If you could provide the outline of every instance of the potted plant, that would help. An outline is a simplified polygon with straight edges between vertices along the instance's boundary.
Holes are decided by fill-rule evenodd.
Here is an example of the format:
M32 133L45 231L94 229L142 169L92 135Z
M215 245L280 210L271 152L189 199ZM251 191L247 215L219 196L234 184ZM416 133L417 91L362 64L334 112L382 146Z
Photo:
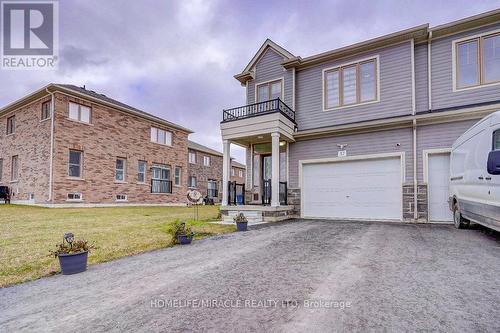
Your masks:
M236 224L237 228L237 231L247 231L248 220L247 219L241 211L240 213L236 215L233 219Z
M190 227L186 227L186 226L184 222L180 223L181 222L177 221L174 223L173 230L173 234L174 238L179 244L183 245L190 244L192 241L194 234Z
M87 264L88 254L91 249L96 248L93 246L88 244L88 242L84 240L74 240L74 235L71 233L66 233L63 238L63 242L57 245L56 249L54 251L50 251L51 255L58 257L61 269L63 275L68 275L82 272L87 269Z

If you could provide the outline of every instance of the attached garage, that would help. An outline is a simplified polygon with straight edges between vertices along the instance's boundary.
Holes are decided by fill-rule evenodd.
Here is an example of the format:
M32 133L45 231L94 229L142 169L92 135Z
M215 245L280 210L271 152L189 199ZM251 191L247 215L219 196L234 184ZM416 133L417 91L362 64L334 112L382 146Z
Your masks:
M303 217L341 219L402 220L402 186L404 178L404 153L349 157L304 161L300 161L301 181L302 211Z
M429 221L434 222L448 222L453 221L453 215L448 206L450 167L450 155L449 150L430 150L428 151L424 151L424 180L427 184L428 194L428 207Z

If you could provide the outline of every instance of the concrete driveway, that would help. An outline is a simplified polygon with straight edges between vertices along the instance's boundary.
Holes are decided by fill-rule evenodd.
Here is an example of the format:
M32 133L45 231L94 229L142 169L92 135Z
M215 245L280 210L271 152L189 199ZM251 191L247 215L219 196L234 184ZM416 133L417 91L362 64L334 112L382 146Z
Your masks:
M318 221L298 221L268 226L244 233L238 233L199 241L190 246L169 248L90 267L89 271L79 275L51 277L0 290L0 331L66 331L85 332L108 331L236 331L297 331L409 331L420 330L443 331L500 331L500 236L480 229L460 231L450 226Z

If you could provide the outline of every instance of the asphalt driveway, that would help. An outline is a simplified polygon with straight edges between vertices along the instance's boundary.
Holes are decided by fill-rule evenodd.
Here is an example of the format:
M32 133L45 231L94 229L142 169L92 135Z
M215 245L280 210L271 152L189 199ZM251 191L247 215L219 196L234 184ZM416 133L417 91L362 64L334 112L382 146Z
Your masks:
M318 221L297 221L278 224L243 233L237 233L198 241L190 246L169 248L90 267L88 272L71 276L55 276L0 290L0 331L66 331L85 332L108 331L235 331L239 332L252 331L412 331L416 330L447 331L500 331L500 238L497 233L489 233L481 229L460 231L450 226Z

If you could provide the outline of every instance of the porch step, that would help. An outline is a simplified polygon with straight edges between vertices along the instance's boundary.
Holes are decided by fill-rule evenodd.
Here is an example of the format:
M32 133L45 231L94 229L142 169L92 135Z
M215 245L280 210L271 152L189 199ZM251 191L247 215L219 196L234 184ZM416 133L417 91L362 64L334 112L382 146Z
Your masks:
M256 211L258 210L252 211L247 211L229 210L227 215L223 215L223 221L226 222L232 222L234 221L234 217L240 213L241 212L243 212L248 221L249 224L255 223L259 223L263 222L263 218L262 211Z

